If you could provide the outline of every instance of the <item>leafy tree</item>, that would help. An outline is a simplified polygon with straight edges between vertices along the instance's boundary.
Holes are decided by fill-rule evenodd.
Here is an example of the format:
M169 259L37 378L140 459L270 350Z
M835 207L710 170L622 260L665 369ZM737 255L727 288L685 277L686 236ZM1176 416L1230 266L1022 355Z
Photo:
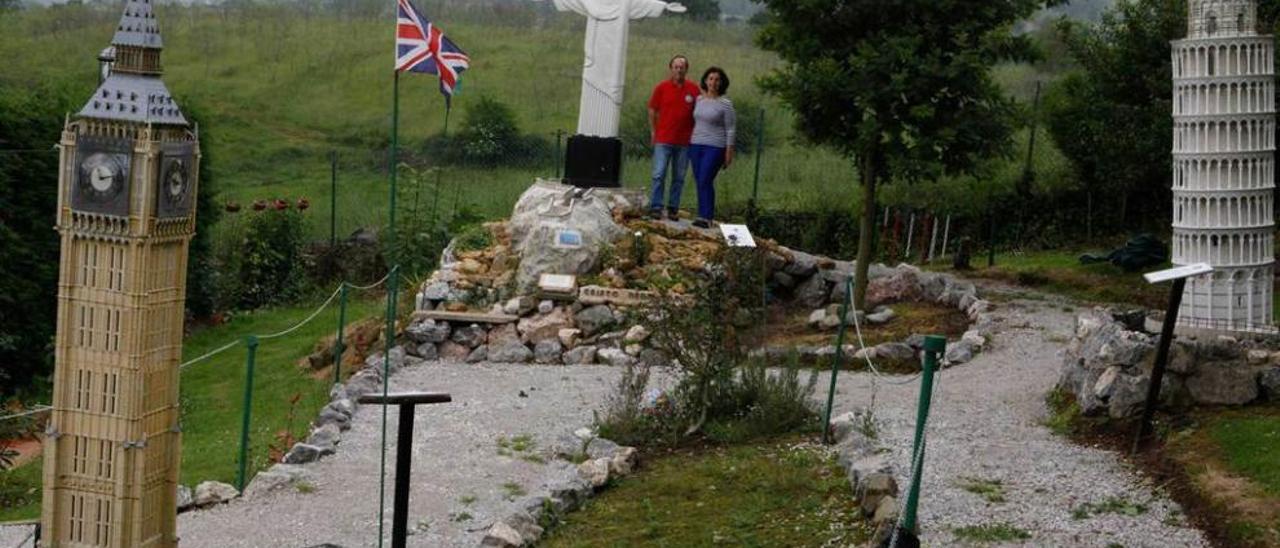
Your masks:
M1062 20L1057 29L1079 68L1053 85L1046 94L1045 116L1049 133L1074 166L1089 200L1090 233L1092 226L1094 196L1101 192L1119 197L1120 210L1115 219L1125 226L1136 220L1169 219L1172 134L1170 41L1186 37L1186 0L1122 0L1107 10L1097 24ZM1280 12L1280 0L1259 1L1259 30L1272 29Z
M0 344L0 398L28 392L39 379L47 379L53 366L51 347L55 324L59 249L58 235L52 228L56 211L59 155L53 147L59 140L64 113L78 107L67 90L50 85L0 85L0 245L4 258L0 265Z
M893 2L850 2L842 0L761 0L769 15L756 40L761 47L777 53L786 64L760 80L761 87L787 104L797 114L797 130L812 142L833 148L856 162L863 191L854 304L861 309L865 304L867 271L872 254L877 184L894 180L911 181L976 170L984 159L1008 154L1015 107L993 81L989 70L998 61L1032 58L1034 50L1028 37L1012 35L1011 26L1045 4L1056 5L1060 0L908 0Z

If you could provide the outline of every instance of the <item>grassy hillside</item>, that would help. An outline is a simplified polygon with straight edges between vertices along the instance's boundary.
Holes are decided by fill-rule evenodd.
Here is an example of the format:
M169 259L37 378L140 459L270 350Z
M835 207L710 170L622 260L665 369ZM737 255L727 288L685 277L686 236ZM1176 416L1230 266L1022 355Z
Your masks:
M341 166L340 231L380 221L383 210L391 92L391 24L387 18L319 13L263 6L234 8L164 6L158 11L165 41L166 83L177 96L211 114L209 150L221 200L249 202L257 198L306 196L319 205L328 203L328 151L338 150ZM584 20L577 15L554 13L533 2L498 12L441 7L442 13L430 13L473 58L450 122L454 131L474 100L485 94L513 107L524 131L550 136L557 130L572 131L576 123ZM630 41L627 109L643 111L649 88L664 77L668 58L678 52L690 56L696 72L712 63L725 67L733 78L732 96L768 107L762 192L771 203L792 206L850 207L854 202L853 169L836 155L793 144L790 115L761 97L752 80L778 63L773 56L754 47L747 27L700 26L674 17L635 23ZM88 96L96 82L96 53L108 43L119 11L114 7L64 6L13 13L0 20L0 53L7 61L0 78L11 80L71 80ZM485 216L503 216L534 176L554 174L554 158L547 157L538 168L489 170L447 169L444 181L462 186L464 203L473 203ZM414 75L402 79L402 143L416 163L431 164L414 149L442 129L444 109L433 78ZM725 173L721 186L722 202L743 201L749 195L753 172L750 157ZM646 187L648 161L632 160L624 166L627 186Z

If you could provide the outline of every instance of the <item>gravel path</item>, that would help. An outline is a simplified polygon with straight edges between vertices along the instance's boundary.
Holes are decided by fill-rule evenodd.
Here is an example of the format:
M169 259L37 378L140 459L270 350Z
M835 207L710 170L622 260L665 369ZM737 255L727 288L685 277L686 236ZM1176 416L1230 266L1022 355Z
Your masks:
M1039 424L1045 413L1043 398L1056 381L1061 351L1073 328L1073 316L1063 303L1038 297L1002 303L998 308L999 332L974 362L942 372L933 404L919 518L927 546L956 545L955 528L1007 524L1032 534L1025 546L1108 546L1117 543L1126 547L1208 546L1200 532L1185 525L1173 503L1107 451L1081 447L1055 436ZM410 526L418 525L410 546L476 546L488 524L512 510L504 484L513 483L532 493L554 465L497 455L499 436L531 435L540 449L589 422L617 379L617 369L599 366L562 366L433 364L406 369L392 378L392 390L449 391L455 402L418 409ZM360 408L336 455L309 466L314 492L286 490L219 508L180 515L179 534L186 547L301 547L327 543L348 547L377 545L379 407ZM904 488L919 384L894 385L880 381L875 409L882 439L892 448ZM842 374L838 379L837 413L868 405L873 377L866 374ZM1074 520L1074 509L1111 500L1140 504L1147 509L1136 516L1108 513ZM960 478L1001 482L1006 503L990 503L957 485ZM389 415L389 437L394 438L395 411ZM388 459L388 501L393 465ZM453 518L465 512L470 519Z

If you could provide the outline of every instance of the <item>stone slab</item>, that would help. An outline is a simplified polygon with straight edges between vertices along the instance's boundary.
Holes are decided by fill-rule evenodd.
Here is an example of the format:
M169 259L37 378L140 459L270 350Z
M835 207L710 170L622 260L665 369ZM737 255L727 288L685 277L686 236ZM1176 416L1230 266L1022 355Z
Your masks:
M584 286L579 291L579 301L588 305L607 304L630 305L640 305L652 303L654 299L658 297L658 293L651 291L609 288L597 286Z
M444 321L468 323L505 324L517 321L519 317L512 315L485 313L453 312L435 310L431 311L416 311L413 315L414 319L423 318L439 321Z

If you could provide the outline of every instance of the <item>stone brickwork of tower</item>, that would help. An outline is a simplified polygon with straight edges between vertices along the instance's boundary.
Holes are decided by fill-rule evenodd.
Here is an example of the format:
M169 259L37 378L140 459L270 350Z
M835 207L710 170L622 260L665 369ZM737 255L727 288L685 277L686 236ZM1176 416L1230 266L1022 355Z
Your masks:
M1275 108L1274 42L1271 36L1256 34L1256 3L1251 0L1192 0L1188 6L1188 38L1172 42L1173 84L1173 224L1172 261L1176 266L1206 262L1215 268L1214 274L1189 280L1179 315L1179 325L1231 331L1271 330L1273 323L1274 232Z
M161 39L151 0L128 0L112 42L116 55L111 71L62 132L56 228L61 238L53 411L46 434L42 513L42 547L176 547L176 490L180 460L179 387L188 246L194 234L199 155L198 136L161 80Z

